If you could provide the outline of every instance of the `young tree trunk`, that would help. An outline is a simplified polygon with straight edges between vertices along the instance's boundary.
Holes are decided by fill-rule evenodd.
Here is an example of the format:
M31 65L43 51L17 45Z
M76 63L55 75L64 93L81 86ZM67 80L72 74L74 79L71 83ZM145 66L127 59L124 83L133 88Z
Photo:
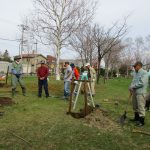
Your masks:
M98 66L97 75L97 85L99 82L100 78L100 74L101 72L100 71L101 59L102 58L98 57L98 64L97 68Z
M58 41L56 56L56 80L60 80L60 46Z

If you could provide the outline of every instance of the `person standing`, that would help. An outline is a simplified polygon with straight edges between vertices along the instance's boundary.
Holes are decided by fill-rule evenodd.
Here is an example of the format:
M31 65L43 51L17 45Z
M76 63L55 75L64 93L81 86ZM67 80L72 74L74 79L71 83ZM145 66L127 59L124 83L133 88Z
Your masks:
M49 96L48 87L48 83L47 78L49 74L49 70L47 66L45 65L45 61L41 61L41 65L37 70L38 84L38 97L41 97L42 95L42 88L44 85L45 94L47 99Z
M65 62L65 67L66 67L65 71L64 80L64 97L63 97L66 101L70 95L70 85L72 78L72 69L70 65L69 66L69 62Z
M96 72L94 68L90 66L90 63L86 63L85 66L88 70L89 74L88 72L88 77L90 81L91 87L92 96L94 97L96 93L95 92L95 88L96 76Z
M79 80L79 76L80 76L79 72L75 65L73 63L71 64L70 65L72 69L72 77L75 77L76 80Z
M23 69L21 61L20 62L21 58L19 56L15 56L14 59L14 63L13 61L11 70L12 76L12 96L16 95L15 94L15 91L17 87L18 82L19 83L22 89L22 92L25 97L26 93L26 89L25 85L23 81L22 75L23 73Z
M130 121L134 121L136 122L136 126L138 126L139 127L144 125L145 123L145 108L146 96L148 84L148 75L147 71L146 71L141 67L143 66L141 62L136 62L133 67L134 67L135 71L135 73L131 84L129 88L130 93L131 91L132 96L132 100L134 115L134 119L130 119Z

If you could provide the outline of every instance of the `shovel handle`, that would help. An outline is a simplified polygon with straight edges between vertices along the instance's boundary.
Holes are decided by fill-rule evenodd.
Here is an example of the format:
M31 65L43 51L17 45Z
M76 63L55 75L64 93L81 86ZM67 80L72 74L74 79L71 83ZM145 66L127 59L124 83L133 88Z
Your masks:
M132 93L130 92L128 99L127 106L126 104L125 112L127 112L127 109L129 104L132 97Z

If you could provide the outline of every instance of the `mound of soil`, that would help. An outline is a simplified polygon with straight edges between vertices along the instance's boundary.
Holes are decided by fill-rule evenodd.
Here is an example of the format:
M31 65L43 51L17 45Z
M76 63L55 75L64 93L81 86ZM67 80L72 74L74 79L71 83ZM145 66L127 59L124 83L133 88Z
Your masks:
M103 129L100 131L104 132L111 131L109 132L114 131L121 131L121 129L118 124L110 119L108 114L107 112L100 109L95 109L94 111L83 119L84 124L87 126L91 127L95 127L99 129Z
M15 104L12 100L11 98L7 97L0 97L0 104L1 106L5 106Z

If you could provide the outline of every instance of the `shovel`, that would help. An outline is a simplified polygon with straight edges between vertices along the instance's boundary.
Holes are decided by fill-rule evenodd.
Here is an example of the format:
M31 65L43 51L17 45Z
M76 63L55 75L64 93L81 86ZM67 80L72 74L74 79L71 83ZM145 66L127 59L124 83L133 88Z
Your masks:
M123 115L120 117L119 122L123 127L126 117L127 119L126 113L127 115L127 109L132 96L132 94L130 93L126 107Z

